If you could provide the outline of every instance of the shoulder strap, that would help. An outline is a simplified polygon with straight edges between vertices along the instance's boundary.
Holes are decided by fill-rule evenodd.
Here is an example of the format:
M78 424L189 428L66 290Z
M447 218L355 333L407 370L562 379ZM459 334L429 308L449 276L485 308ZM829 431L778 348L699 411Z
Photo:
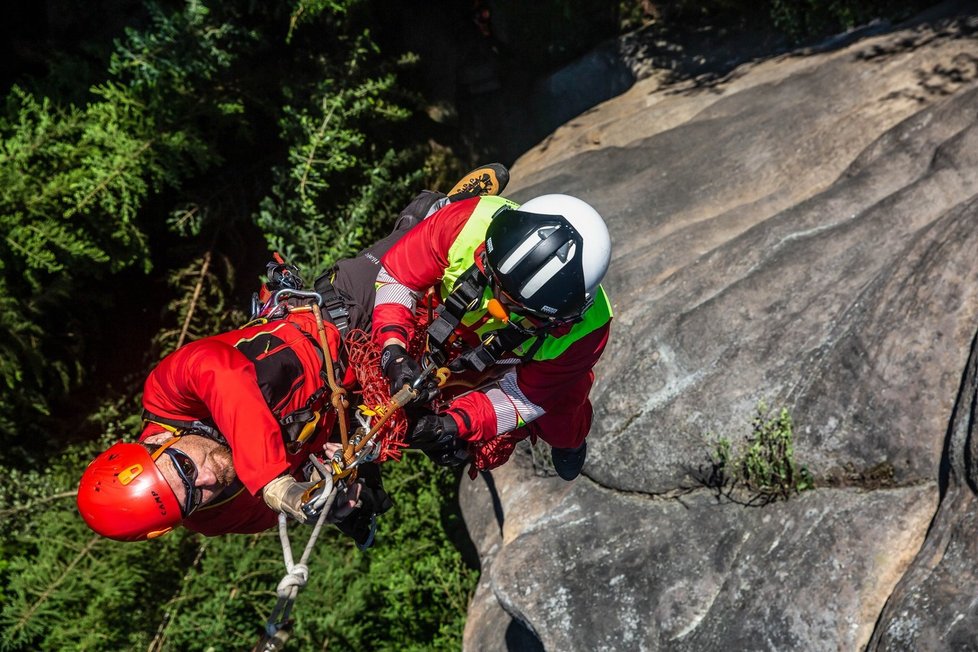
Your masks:
M453 342L455 331L460 325L465 314L476 307L488 284L488 277L474 264L458 278L452 290L436 310L436 314L427 328L429 349L443 359L438 362L443 365L448 356L448 346Z
M468 368L480 373L484 371L490 366L505 358L521 360L531 360L547 338L550 329L542 328L530 334L510 323L504 327L488 334L479 345L464 350L449 367L452 368ZM535 341L524 354L516 354L515 349L531 337L535 337Z
M227 440L210 420L179 420L160 416L144 409L142 415L143 422L154 423L173 433L182 435L197 434L218 442L224 445L228 445Z
M488 277L475 263L459 277L451 292L437 310L437 315L427 328L429 347L436 356L436 362L443 365L448 357L448 346L455 340L454 335L465 314L477 306L489 282ZM486 335L481 344L462 351L456 358L452 366L481 372L504 357L517 358L521 360L532 359L545 341L550 329L546 326L530 332L511 322L505 326ZM536 339L525 354L517 355L514 349L531 338Z
M335 267L315 280L315 290L322 298L322 309L330 320L336 327L340 333L341 339L345 339L349 326L349 318L350 314L343 297L332 282L335 277Z

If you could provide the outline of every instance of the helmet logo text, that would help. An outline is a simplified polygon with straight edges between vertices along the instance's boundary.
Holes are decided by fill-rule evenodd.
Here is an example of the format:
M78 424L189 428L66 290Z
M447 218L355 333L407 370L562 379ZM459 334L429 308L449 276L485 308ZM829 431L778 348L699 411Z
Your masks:
M166 506L164 504L159 494L154 490L151 493L158 508L162 516L165 516L167 512Z

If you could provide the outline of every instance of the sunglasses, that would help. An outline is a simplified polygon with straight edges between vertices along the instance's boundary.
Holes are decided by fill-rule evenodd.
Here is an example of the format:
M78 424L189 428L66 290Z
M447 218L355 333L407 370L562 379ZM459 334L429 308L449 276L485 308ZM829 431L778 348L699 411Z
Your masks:
M202 490L195 486L198 475L198 469L192 458L181 450L172 446L182 438L173 437L150 454L153 460L157 460L161 454L165 454L170 458L177 473L186 491L184 504L182 508L182 515L186 518L199 506L202 500Z

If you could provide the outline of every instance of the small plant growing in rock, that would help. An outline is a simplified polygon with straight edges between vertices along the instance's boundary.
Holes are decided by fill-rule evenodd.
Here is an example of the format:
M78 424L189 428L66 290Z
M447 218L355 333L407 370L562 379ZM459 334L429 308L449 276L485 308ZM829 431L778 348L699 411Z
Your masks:
M532 441L528 440L524 440L527 448L530 454L533 471L535 476L540 477L556 477L557 473L553 464L550 453L551 447L541 440ZM523 441L520 445L524 445Z
M792 419L787 409L783 408L772 416L763 402L758 405L757 411L752 421L752 432L742 449L735 450L729 439L722 437L717 440L710 459L711 471L704 483L716 490L718 495L749 505L762 505L778 500L786 500L793 494L814 488L814 481L810 472L803 466L798 465L794 459Z

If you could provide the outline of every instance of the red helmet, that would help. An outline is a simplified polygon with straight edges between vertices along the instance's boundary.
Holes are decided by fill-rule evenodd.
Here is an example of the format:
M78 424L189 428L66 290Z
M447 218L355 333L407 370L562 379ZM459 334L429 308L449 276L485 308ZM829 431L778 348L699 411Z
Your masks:
M156 465L155 460L170 443L174 443L176 437L162 446L151 455L142 444L117 442L93 460L81 477L77 494L77 504L82 517L93 530L103 536L122 541L135 541L155 538L172 530L182 519L181 507L171 488Z

